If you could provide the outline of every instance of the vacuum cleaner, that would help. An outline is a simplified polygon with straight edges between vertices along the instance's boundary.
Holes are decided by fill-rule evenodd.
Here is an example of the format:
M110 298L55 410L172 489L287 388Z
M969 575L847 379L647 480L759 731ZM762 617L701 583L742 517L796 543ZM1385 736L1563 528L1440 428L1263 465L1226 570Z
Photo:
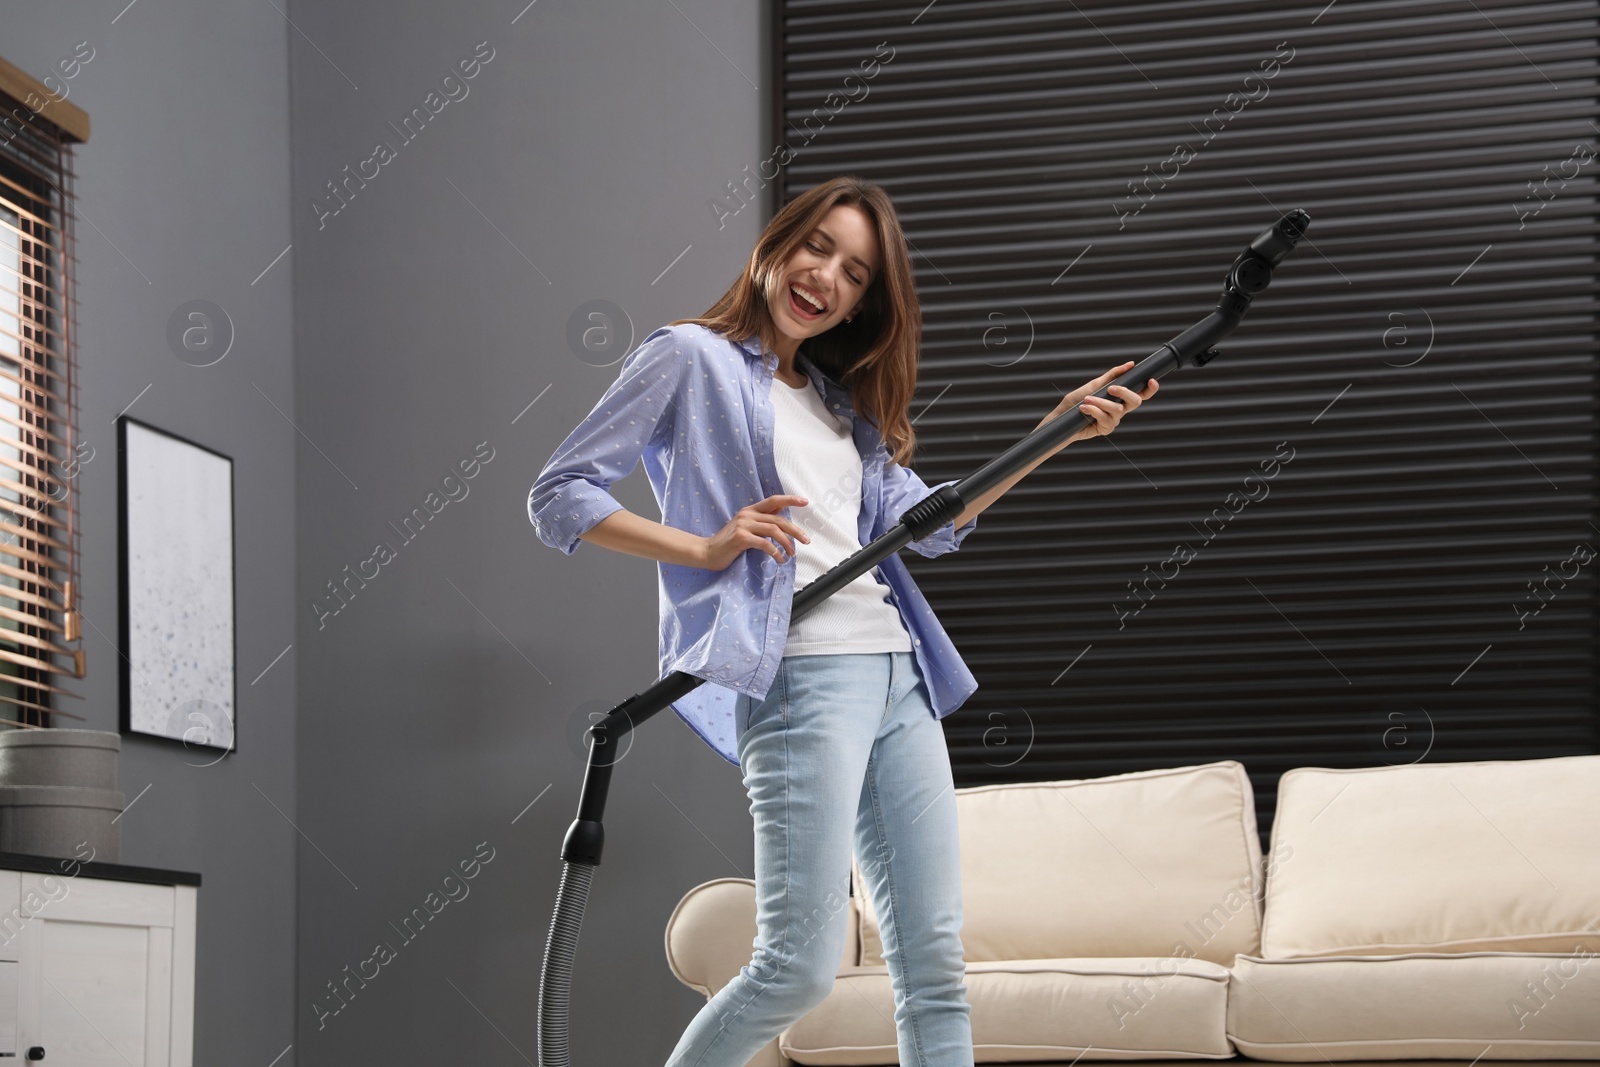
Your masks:
M701 678L677 670L620 703L588 729L588 757L577 816L565 836L561 851L563 869L541 971L538 1023L539 1067L569 1067L568 1012L573 963L594 870L600 864L604 838L602 820L613 760L624 735L704 682ZM974 500L1031 463L1051 453L1092 420L1076 407L1039 427L961 481L939 488L905 511L899 523L794 594L790 621L800 618L851 581L914 540L920 540L964 513L967 500ZM1218 304L1207 316L1166 343L1126 373L1093 395L1117 401L1109 389L1120 384L1138 392L1148 381L1183 366L1203 367L1219 355L1215 345L1238 325L1256 295L1268 288L1275 268L1295 247L1311 221L1305 211L1294 208L1252 240L1228 269Z

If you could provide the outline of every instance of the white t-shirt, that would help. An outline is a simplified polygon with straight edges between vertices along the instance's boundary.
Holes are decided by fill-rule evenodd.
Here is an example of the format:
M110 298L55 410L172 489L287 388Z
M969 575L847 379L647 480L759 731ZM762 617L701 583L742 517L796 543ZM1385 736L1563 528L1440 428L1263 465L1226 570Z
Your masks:
M858 533L862 480L862 461L853 439L850 423L830 413L811 381L798 389L773 376L770 392L775 416L774 461L785 492L806 497L808 505L789 507L790 518L812 538L809 544L796 538L794 559L781 565L796 567L794 588L797 592L862 547ZM876 578L877 567L862 573L801 618L791 621L783 656L816 654L912 651L910 637L897 608L888 600L889 586Z

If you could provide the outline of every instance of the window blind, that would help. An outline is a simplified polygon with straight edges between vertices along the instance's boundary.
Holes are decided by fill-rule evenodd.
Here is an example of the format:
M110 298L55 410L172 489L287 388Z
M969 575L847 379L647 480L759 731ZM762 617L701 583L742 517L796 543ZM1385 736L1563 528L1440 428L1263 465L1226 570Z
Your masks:
M961 552L906 562L981 684L945 725L958 785L1087 777L1237 758L1250 772L1265 843L1281 773L1291 768L1558 756L1600 749L1596 679L1596 279L1597 3L1557 2L1075 3L956 0L876 5L783 0L773 21L773 157L788 160L767 191L775 205L840 172L875 179L891 192L909 237L925 319L912 465L928 483L964 476L1031 429L1062 395L1126 359L1139 360L1214 307L1225 268L1249 240L1291 207L1310 212L1310 231L1213 363L1163 378L1161 392L1109 437L1068 446L986 510Z
M0 285L0 703L7 728L50 727L52 715L85 718L57 708L57 697L76 696L62 682L85 675L77 606L79 553L75 451L77 446L74 337L72 144L87 139L88 123L84 113L15 67L0 60Z

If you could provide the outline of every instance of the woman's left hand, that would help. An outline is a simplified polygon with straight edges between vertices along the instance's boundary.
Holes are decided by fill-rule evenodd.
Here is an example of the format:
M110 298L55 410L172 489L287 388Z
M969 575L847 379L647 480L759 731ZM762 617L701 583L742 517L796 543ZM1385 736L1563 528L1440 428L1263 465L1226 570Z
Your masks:
M1041 426L1078 406L1091 418L1090 423L1067 439L1068 444L1089 438L1108 435L1114 431L1123 417L1135 409L1145 400L1154 396L1159 388L1158 380L1151 378L1142 394L1119 384L1111 386L1109 392L1121 397L1121 401L1091 395L1134 366L1135 362L1131 360L1113 368L1065 396L1052 412L1041 421Z

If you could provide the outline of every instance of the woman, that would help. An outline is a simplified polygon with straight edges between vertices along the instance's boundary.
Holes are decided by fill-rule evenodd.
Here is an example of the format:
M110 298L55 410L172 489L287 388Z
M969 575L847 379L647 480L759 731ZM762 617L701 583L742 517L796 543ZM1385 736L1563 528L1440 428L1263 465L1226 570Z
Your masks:
M844 946L852 849L879 921L893 992L900 1063L920 1067L970 1067L974 1061L964 978L956 811L941 719L961 704L977 685L895 554L795 621L789 615L794 592L887 530L932 489L904 465L916 442L908 411L915 387L921 311L898 214L881 186L844 175L792 200L766 227L741 276L705 315L656 330L625 360L618 379L554 454L530 492L529 513L542 540L570 554L582 540L660 562L661 672L684 671L707 680L673 708L718 753L741 768L754 819L758 935L751 961L690 1021L667 1067L738 1067L823 999L832 987ZM1122 416L1158 391L1111 387L1122 403L1089 395L1134 365L1130 360L1067 395L1040 425L1079 405L1092 420L1066 443L1111 433ZM957 549L984 509L1048 455L967 505L964 514L910 546L926 557ZM643 460L663 514L660 524L625 510L606 490Z

